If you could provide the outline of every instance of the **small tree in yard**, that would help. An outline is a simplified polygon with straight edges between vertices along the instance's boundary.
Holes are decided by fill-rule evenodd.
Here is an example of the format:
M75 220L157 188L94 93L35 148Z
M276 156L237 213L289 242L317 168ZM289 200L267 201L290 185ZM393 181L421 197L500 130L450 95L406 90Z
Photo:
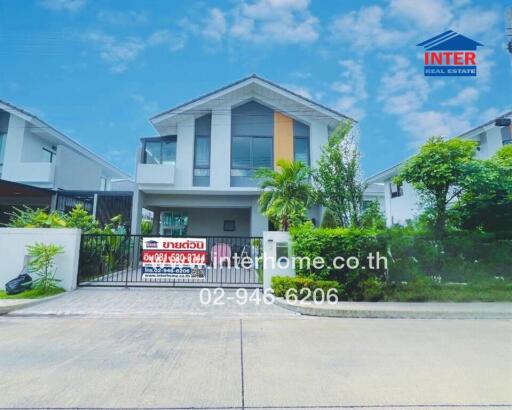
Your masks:
M266 168L261 168L256 171L255 178L260 179L259 185L262 190L259 200L260 211L266 216L281 230L287 231L291 225L297 225L307 220L307 209L311 205L314 193L309 181L310 169L301 161L293 162L286 160L278 160L277 163L279 170L273 170Z
M55 256L63 252L63 247L52 244L36 243L36 244L27 246L28 254L32 259L29 263L29 270L39 276L34 282L34 288L40 290L43 294L55 289L58 288L57 284L60 280L56 279L54 268L55 267L54 260Z
M353 126L349 123L340 123L330 136L327 143L322 149L322 153L317 165L317 169L312 173L317 189L320 203L332 211L336 224L341 227L360 226L361 206L364 192L366 186L361 177L359 162L359 154L351 130Z
M447 208L449 204L462 194L466 185L466 179L471 173L471 168L476 164L473 160L476 150L477 142L455 138L446 141L440 137L432 137L421 147L419 153L407 161L402 168L398 176L393 179L395 183L409 182L418 192L428 211L432 213L434 236L439 239L444 236L447 217Z

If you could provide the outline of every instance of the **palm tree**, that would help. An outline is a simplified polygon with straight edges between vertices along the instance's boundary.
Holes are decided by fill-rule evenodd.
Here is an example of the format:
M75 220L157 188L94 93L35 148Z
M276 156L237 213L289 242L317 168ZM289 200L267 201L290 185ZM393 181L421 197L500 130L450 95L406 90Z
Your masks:
M259 185L262 190L259 199L260 212L269 218L280 230L287 231L291 225L307 221L307 210L313 200L314 190L309 182L310 168L300 161L294 162L287 160L277 160L278 171L266 168L260 168L255 173L255 178L260 179Z

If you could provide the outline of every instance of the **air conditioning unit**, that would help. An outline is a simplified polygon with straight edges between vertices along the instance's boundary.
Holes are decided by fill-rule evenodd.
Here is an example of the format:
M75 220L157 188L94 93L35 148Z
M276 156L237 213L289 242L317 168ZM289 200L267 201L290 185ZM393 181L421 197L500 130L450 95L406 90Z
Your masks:
M505 127L510 126L512 121L511 120L510 118L499 118L495 120L495 124L493 125L500 127Z

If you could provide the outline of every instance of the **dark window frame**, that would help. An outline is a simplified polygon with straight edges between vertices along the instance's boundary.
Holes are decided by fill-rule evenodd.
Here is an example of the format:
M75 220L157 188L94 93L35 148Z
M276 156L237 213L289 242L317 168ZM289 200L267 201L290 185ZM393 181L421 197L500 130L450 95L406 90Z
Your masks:
M42 150L49 154L50 154L50 159L49 163L53 163L54 159L56 156L56 152L44 147L42 147Z
M397 198L403 196L403 184L396 184L392 182L390 184L390 192L391 198ZM396 186L396 191L393 191L393 186Z
M142 148L142 157L141 159L143 164L148 164L147 159L146 145L149 141L149 143L160 143L162 144L166 142L174 142L176 145L174 162L176 162L177 152L177 135L168 135L170 136L157 137L141 138ZM161 148L160 153L160 164L153 164L156 165L162 165L162 155L163 151Z
M307 140L308 152L308 159L306 165L309 166L310 166L311 162L311 153L310 136L294 136L293 141L293 149L294 161L297 161L296 154L296 140L299 139Z
M231 137L230 158L230 179L234 177L231 174L232 170L248 170L253 172L258 169L263 167L254 167L253 147L253 143L254 139L266 139L270 140L271 144L271 154L270 165L269 169L272 169L274 162L274 136L252 135L232 135ZM236 138L250 138L249 155L251 164L247 167L233 167L233 140ZM232 186L234 184L229 184ZM247 186L252 186L251 184Z

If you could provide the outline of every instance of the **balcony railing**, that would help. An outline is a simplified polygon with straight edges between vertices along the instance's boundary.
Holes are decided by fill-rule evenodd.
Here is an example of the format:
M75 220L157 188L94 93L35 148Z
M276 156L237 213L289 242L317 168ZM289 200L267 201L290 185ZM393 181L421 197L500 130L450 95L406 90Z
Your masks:
M137 166L136 182L139 184L151 184L170 185L174 185L175 173L175 163L165 164L149 164L139 163Z

